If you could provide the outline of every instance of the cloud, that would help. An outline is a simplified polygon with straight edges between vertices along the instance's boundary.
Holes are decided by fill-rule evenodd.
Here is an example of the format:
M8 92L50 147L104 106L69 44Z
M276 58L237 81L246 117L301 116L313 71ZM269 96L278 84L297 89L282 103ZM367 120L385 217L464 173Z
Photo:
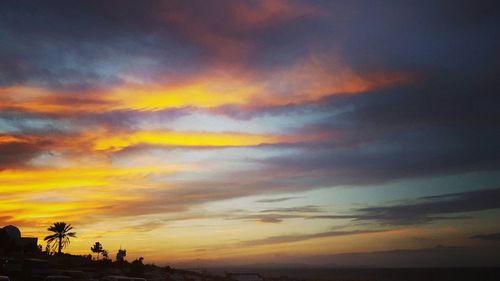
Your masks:
M81 2L70 5L59 0L43 5L34 2L2 3L0 9L10 12L1 19L3 33L0 60L4 66L0 75L0 85L32 84L56 89L77 90L86 90L118 85L128 80L150 81L162 74L162 80L196 72L211 64L215 59L222 60L230 54L234 58L247 52L260 53L255 49L255 37L267 37L269 29L313 17L318 10L308 3L290 2L278 0L268 1L253 1L237 3L230 1L218 1L209 5L198 1L160 1L152 0L138 9L133 1L112 1L105 3L94 1ZM27 52L27 46L35 44L40 47Z
M500 188L470 191L459 193L444 194L437 196L423 197L416 199L406 199L404 203L392 205L383 205L371 207L365 207L353 209L346 214L335 214L322 210L317 206L309 206L267 209L261 210L258 215L254 213L248 214L236 214L229 219L257 220L257 221L278 223L286 219L303 219L314 220L318 219L327 220L349 220L352 222L373 222L380 223L384 225L401 225L424 224L442 220L456 220L471 219L475 216L467 213L496 209L500 209L500 202L497 198L500 193ZM488 235L478 235L470 238L488 240ZM491 234L491 239L494 239L495 235Z
M31 221L28 219L23 219L17 218L14 216L6 215L8 216L0 216L0 228L9 225L14 225L18 227L32 227L33 225L32 221Z
M242 214L238 215L232 215L227 218L227 219L236 220L247 220L254 221L262 223L280 223L284 221L285 219L289 219L304 218L304 216L295 214L296 215L284 214L252 214L244 215L246 214Z
M261 239L250 240L241 242L242 245L251 246L256 246L272 244L290 243L320 238L333 237L351 235L356 235L385 232L390 230L353 230L351 231L336 231L322 232L310 234L297 234L289 235L273 236Z
M425 197L403 204L360 208L356 209L353 215L348 215L344 217L363 221L368 220L380 222L384 224L397 225L426 223L439 220L460 219L466 218L463 213L475 212L479 211L496 209L500 209L500 200L498 199L500 194L500 187L493 189L488 189L471 191L459 193L446 194L437 196ZM342 219L342 216L337 217Z
M302 197L280 197L282 198L277 198L263 199L257 200L254 202L261 203L275 203L280 202L287 201L300 198Z
M338 59L330 58L330 54L314 54L297 62L294 65L272 70L259 70L237 65L229 67L225 65L213 67L182 78L165 80L162 76L148 83L132 82L124 82L117 85L110 84L106 87L76 90L66 89L53 89L37 85L31 85L0 87L0 96L4 97L0 103L0 108L64 117L78 115L112 115L115 111L147 116L149 111L151 116L157 115L157 111L178 111L195 109L213 114L224 113L224 108L234 106L243 110L252 111L265 107L274 107L315 102L325 97L344 94L357 94L407 83L413 79L411 74L404 72L394 72L379 70L369 73L357 73Z
M316 106L318 109L333 110L331 116L312 124L306 124L299 134L323 134L323 138L316 141L299 143L292 147L298 150L297 155L275 156L263 161L270 169L280 173L299 171L317 178L317 185L374 184L398 179L434 176L484 170L496 170L500 165L498 159L492 156L499 150L490 140L498 139L498 135L494 133L499 125L492 123L499 115L491 107L495 99L489 93L488 87L469 102L469 93L475 92L474 88L458 90L462 94L450 95L438 93L439 89L448 89L449 85L435 89L419 86L405 86L384 91L356 96L340 96L328 101L329 105ZM419 93L432 92L432 98L425 98ZM316 175L323 174L323 178Z
M81 2L70 5L61 1L55 1L45 5L27 1L23 1L16 3L2 3L1 9L10 13L1 19L3 34L0 60L10 66L2 69L0 76L0 84L7 85L28 84L63 90L84 90L104 88L122 83L139 71L152 73L168 69L164 65L176 65L187 55L193 55L190 46L180 46L165 35L167 27L159 21L155 13L162 2L158 1L151 1L139 9L130 3L118 2L99 3L98 1ZM40 46L27 52L27 46ZM134 62L130 63L130 57L134 57ZM178 68L177 74L181 72Z
M12 169L19 168L25 166L27 162L35 157L44 150L44 148L48 143L45 141L27 137L20 136L20 137L9 135L0 135L0 171L8 168Z
M221 58L227 57L237 59L250 53L255 46L253 43L256 38L263 37L272 26L281 26L309 17L317 16L318 10L310 4L277 0L267 1L258 0L246 2L219 1L214 5L208 5L200 3L196 6L188 2L179 2L165 3L158 13L166 24L172 26L178 35L191 41L197 45L205 47L209 51L215 53ZM221 15L225 15L223 23L220 19Z
M487 234L481 234L475 235L470 237L470 239L474 239L488 241L496 241L500 240L500 233L491 233Z
M314 213L321 212L321 210L318 206L310 205L306 205L308 206L290 207L285 207L281 208L269 209L262 210L259 212L264 213Z
M95 150L109 150L118 151L130 146L143 145L171 146L218 147L245 146L253 146L271 143L287 142L290 141L294 142L298 141L295 137L291 138L286 136L272 135L264 135L237 133L179 132L163 130L149 131L144 130L138 132L124 133L120 134L115 132L114 134L103 137L97 137L95 144Z
M157 220L146 220L134 225L130 226L127 230L131 232L141 232L139 233L149 232L158 228L165 226L166 222L165 221L156 219Z
M487 210L500 209L500 200L498 200L500 193L500 188L476 190L459 193L453 193L434 196L423 197L411 200L407 198L404 203L391 205L382 205L370 207L364 207L353 209L346 214L334 214L327 212L316 206L306 206L266 209L259 211L265 215L260 214L238 215L232 217L232 219L244 219L259 220L263 222L280 222L285 219L305 219L312 220L316 219L337 220L344 220L374 222L386 225L403 225L424 224L436 221L447 220L456 220L469 219L473 218L473 214L468 213ZM478 235L475 239L482 239Z
M282 222L282 219L277 217L274 217L269 216L265 217L262 217L258 219L259 222L266 223L278 223Z

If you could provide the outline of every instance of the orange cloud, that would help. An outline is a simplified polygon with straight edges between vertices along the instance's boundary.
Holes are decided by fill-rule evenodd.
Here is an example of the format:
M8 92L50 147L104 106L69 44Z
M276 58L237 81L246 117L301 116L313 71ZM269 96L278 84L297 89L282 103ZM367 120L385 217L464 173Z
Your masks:
M349 67L337 60L317 56L313 56L306 60L300 62L289 68L267 72L266 71L258 72L246 70L232 69L228 66L223 66L219 69L213 69L186 82L174 85L158 85L154 86L134 85L127 85L114 89L103 95L107 104L113 104L112 109L156 110L181 107L212 108L227 105L235 105L243 107L264 107L315 102L325 97L340 94L356 94L400 84L409 83L414 78L411 74L404 72L387 72L381 71L369 73L357 73Z
M58 114L74 114L90 112L103 112L109 110L111 107L106 100L87 92L81 93L64 92L46 89L42 87L24 86L12 86L14 87L0 88L0 109L13 109L17 110L37 113Z
M0 135L0 145L10 144L15 143L34 143L34 141L30 138L14 136L15 135Z
M339 94L356 94L409 82L413 79L411 74L403 72L391 72L379 71L367 73L357 73L338 59L314 55L285 69L262 71L250 70L239 66L223 64L178 83L144 85L130 83L107 89L93 90L89 92L76 94L54 91L37 87L20 87L0 88L0 107L47 114L72 115L86 113L99 113L123 110L152 111L175 108L190 107L207 109L227 105L236 105L244 108L278 106L282 105L315 102L324 97Z
M357 73L339 60L334 58L319 56L312 56L288 69L271 73L263 83L266 90L264 95L255 97L253 103L261 106L272 105L298 104L316 101L324 97L340 94L357 94L377 89L410 82L412 79L412 75L404 72L387 72L381 71L370 73Z

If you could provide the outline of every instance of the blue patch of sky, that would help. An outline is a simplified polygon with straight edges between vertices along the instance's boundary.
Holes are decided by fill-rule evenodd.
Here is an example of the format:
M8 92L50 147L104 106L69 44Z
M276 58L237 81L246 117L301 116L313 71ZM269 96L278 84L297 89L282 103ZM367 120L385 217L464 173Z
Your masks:
M7 118L0 116L0 133L31 133L50 132L48 131L57 132L74 132L78 129L70 121L64 120L58 120L49 118L37 117L18 117L14 118L10 117Z

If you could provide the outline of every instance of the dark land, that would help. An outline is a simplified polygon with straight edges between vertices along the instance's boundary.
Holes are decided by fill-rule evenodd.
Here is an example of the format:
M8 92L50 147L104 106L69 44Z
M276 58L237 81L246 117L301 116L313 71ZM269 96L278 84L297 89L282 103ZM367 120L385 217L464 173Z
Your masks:
M138 261L128 262L113 262L109 260L92 260L82 256L76 256L65 254L60 256L43 256L24 258L12 258L2 257L2 265L0 269L0 275L9 276L11 281L42 281L48 276L59 274L56 272L72 271L85 273L85 279L77 278L72 280L101 280L107 276L126 276L143 278L149 281L254 281L467 281L500 281L500 267L478 268L354 268L301 268L297 267L281 268L223 267L207 269L182 269L143 263Z

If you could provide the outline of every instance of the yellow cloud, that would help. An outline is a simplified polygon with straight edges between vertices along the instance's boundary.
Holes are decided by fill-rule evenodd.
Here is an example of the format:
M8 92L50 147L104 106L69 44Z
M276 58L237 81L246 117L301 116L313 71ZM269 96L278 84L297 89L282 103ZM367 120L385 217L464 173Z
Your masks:
M124 133L99 138L95 141L94 150L120 150L126 147L140 144L178 146L212 146L216 147L225 146L250 146L262 144L276 143L292 139L273 135L259 135L236 133L219 133L197 132L158 131L136 131L138 132Z
M31 170L8 170L0 171L0 184L2 187L0 193L21 192L28 192L63 189L70 189L86 187L107 186L117 182L143 178L147 175L154 174L166 174L178 171L181 168L167 167L145 167L123 168L106 167L86 168L80 168Z
M113 109L153 110L191 106L202 108L214 107L229 104L245 104L249 102L252 96L257 95L261 90L259 85L253 84L240 78L225 74L215 78L208 78L202 77L188 83L179 85L149 86L145 87L129 85L124 87L115 89L108 93L104 98L111 103L116 104Z

